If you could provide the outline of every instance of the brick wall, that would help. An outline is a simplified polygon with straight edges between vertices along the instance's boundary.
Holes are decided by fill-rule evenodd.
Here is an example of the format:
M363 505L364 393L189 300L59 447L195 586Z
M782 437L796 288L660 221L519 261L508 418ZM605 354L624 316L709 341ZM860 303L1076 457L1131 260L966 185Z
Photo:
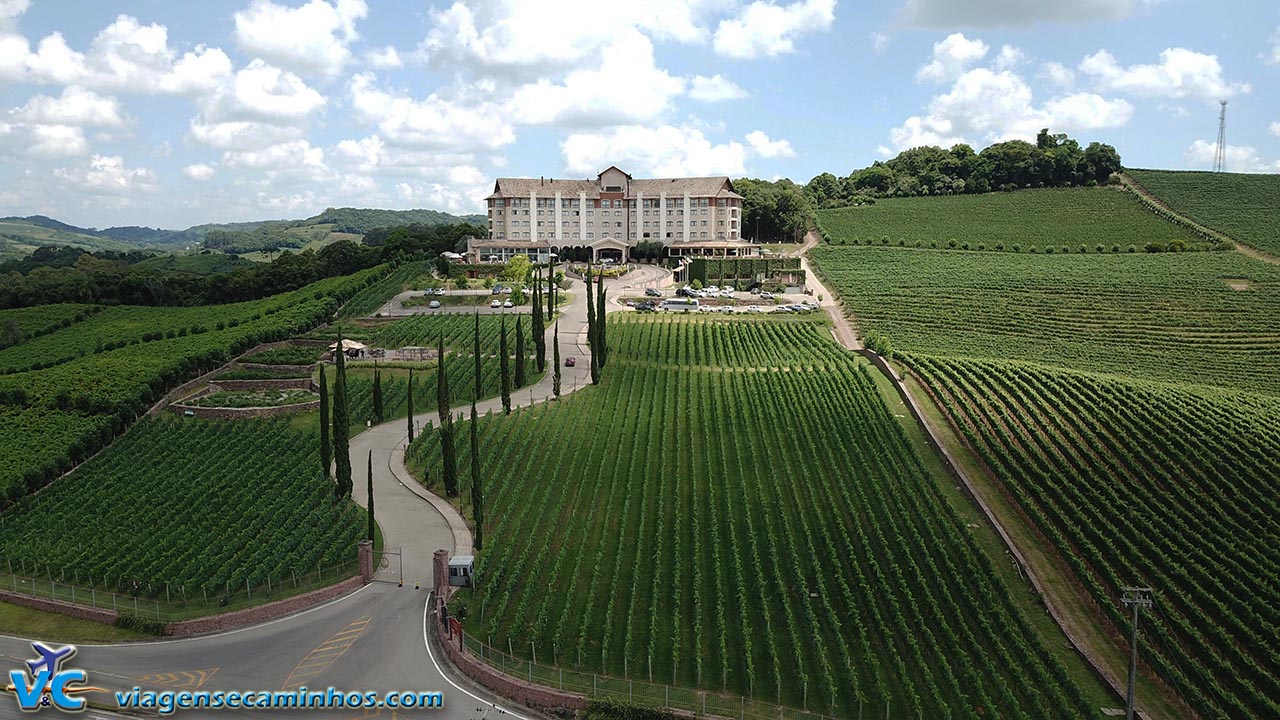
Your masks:
M186 637L255 624L301 610L348 593L364 585L362 578L357 575L337 584L267 604L219 615L166 624L163 635L177 637Z
M115 623L117 616L115 611L79 605L66 602L36 597L0 590L0 600L13 604L46 612L56 613L79 619L94 621L110 625Z

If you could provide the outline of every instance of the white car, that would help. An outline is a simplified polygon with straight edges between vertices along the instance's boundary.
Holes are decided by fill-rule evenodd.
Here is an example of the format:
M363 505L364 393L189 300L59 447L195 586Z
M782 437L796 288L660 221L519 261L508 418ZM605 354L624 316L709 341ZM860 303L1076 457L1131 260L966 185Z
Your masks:
M725 285L722 289L722 291L735 292L736 292L736 288L732 285Z
M441 302L437 300L433 300L428 304L429 309L437 309L441 307Z
M704 288L705 292L706 291L714 293L719 291L719 287L714 285L709 285Z
M514 306L511 300L507 300L503 302L502 307L505 308L513 308Z
M754 305L748 305L746 308L746 312L751 313L757 313L761 312L761 307Z
M767 300L772 300L775 296L770 292L765 291L760 293L759 298Z
M501 307L502 305L501 301L494 299L489 304L490 308L496 309Z
M723 298L735 298L735 293L731 290L721 290L718 295Z

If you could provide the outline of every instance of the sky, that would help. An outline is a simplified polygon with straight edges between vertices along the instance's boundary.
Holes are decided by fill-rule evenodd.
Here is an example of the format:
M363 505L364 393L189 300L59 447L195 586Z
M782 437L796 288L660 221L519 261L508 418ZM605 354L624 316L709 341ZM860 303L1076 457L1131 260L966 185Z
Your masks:
M1280 173L1280 12L1272 0L562 0L209 0L203 3L162 0L0 0L0 215L44 214L84 226L139 225L180 229L199 223L306 217L339 206L479 211L497 176L591 177L612 163L637 176L722 175L805 181L824 171L842 175L911 146L1031 139L1041 127L1115 145L1127 166L1209 170L1214 160L1220 100L1229 100L1227 165L1233 171Z

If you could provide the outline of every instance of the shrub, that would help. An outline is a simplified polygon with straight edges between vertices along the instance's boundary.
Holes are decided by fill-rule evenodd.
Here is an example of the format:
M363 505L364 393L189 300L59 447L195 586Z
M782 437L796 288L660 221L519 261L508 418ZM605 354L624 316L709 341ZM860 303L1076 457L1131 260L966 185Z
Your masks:
M1003 243L997 243L994 248L998 251L1004 251L1005 247Z
M957 247L957 242L954 238L948 240L948 246L953 249Z
M1144 247L1145 251L1149 253L1156 253L1165 252L1167 246L1163 243L1157 242L1148 242Z
M1020 244L1013 244L1012 248L1014 252L1021 252L1022 248Z
M1111 247L1111 252L1114 253L1119 253L1120 251L1120 246L1117 244L1113 244Z
M1095 252L1100 253L1104 253L1105 249L1103 245L1099 244L1095 246Z
M1130 246L1129 244L1127 251L1130 253L1135 253L1137 249L1136 246L1131 244Z
M1180 239L1174 239L1169 242L1167 248L1169 252L1182 252L1186 250L1186 242Z
M977 246L977 250L981 251L985 251L986 247L985 243L979 243Z

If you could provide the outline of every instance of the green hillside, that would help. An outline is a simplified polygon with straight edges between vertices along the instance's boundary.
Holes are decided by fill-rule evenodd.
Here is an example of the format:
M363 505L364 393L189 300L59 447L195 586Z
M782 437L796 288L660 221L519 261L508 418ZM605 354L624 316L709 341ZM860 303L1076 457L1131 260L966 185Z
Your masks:
M1143 170L1128 170L1130 176L1173 210L1240 242L1276 255L1280 255L1280 174L1248 174Z
M849 244L1066 253L1127 252L1130 246L1142 251L1149 242L1165 245L1177 239L1190 248L1205 244L1188 231L1156 217L1131 196L1108 188L1037 189L974 195L881 199L872 205L817 211L819 226L832 244Z
M38 224L21 218L0 218L0 262L25 257L38 247L48 245L58 245L75 247L91 251L125 251L136 249L137 246L112 238Z

